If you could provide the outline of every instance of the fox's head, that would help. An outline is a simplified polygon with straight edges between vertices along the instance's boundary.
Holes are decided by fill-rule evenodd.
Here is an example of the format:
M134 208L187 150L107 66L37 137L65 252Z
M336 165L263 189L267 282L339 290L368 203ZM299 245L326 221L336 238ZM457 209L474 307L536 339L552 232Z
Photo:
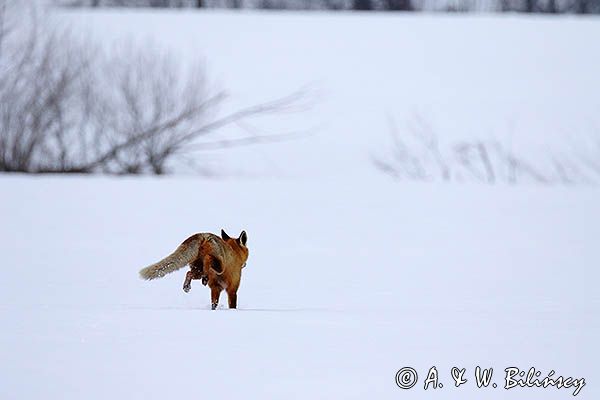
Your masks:
M248 249L246 245L247 241L247 233L244 231L241 232L238 238L231 238L222 228L221 233L221 238L230 246L234 249L234 251L242 257L244 265L248 257Z

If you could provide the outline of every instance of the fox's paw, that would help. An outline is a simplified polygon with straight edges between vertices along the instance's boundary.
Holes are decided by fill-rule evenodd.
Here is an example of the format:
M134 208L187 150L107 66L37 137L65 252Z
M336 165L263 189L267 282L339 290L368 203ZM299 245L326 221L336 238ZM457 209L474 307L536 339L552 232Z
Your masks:
M202 276L201 281L202 285L206 286L208 282L208 277L205 275L206 276Z
M183 286L183 290L186 294L187 293L191 290L191 284L186 284Z

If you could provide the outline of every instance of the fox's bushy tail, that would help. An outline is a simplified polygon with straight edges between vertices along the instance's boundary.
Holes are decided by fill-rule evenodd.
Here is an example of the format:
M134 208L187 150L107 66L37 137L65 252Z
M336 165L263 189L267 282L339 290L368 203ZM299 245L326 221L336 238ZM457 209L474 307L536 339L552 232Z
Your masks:
M151 280L164 277L167 274L175 271L184 267L197 257L199 249L199 239L195 235L186 240L171 254L165 258L143 269L139 272L141 278L147 280Z

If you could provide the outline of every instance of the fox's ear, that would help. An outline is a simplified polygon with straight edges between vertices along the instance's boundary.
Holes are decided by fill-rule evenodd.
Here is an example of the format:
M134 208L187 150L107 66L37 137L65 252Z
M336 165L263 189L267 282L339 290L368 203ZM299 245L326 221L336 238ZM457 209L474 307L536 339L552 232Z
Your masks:
M227 240L231 238L230 237L222 228L221 233L221 237L223 240Z
M241 244L245 246L246 246L247 238L247 233L244 231L242 231L238 239Z

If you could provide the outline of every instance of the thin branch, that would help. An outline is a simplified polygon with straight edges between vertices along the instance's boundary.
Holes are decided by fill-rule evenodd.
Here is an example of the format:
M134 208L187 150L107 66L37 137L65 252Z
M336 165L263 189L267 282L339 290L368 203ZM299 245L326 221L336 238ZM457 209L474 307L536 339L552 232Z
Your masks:
M295 139L306 136L306 132L291 132L293 133L256 136L243 138L219 140L219 141L208 142L191 145L190 151L209 150L213 150L226 148L239 147L259 144L280 142Z

